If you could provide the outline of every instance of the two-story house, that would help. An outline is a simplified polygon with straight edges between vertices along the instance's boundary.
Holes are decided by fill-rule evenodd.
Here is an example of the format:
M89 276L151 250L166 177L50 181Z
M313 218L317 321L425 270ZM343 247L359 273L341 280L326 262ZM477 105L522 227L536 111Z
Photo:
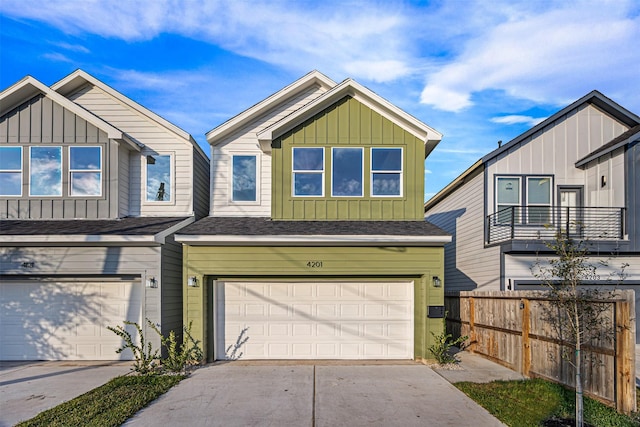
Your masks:
M441 134L349 78L338 84L315 70L206 134L211 147L211 215L181 230L175 238L184 244L184 303L185 323L192 322L194 335L203 342L208 359L410 359L427 357L432 331L441 331L443 302L444 245L451 237L423 219L424 160L441 139Z
M174 241L174 232L208 214L209 207L209 159L189 134L86 73L78 70L49 87L32 77L26 77L0 93L0 360L53 360L76 359L106 360L132 357L126 352L118 356L115 351L123 342L105 327L120 325L126 320L146 325L146 318L159 325L165 334L170 330L182 332L182 245ZM158 348L159 338L150 332L146 335Z
M584 285L618 285L622 288L637 289L640 285L640 143L640 118L597 91L593 91L482 158L432 198L425 205L425 218L452 234L454 239L445 248L447 290L519 290L540 288L540 281L532 275L531 267L538 260L544 261L553 255L547 245L559 230L589 245L592 264L596 265L600 281ZM616 275L624 264L630 264L624 271L627 276L622 283ZM599 260L608 260L608 266L600 265Z

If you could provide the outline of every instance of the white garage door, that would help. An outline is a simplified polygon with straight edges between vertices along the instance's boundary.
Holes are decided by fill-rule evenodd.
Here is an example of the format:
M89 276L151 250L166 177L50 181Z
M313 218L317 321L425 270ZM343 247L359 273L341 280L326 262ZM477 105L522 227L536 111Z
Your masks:
M115 353L122 341L112 332L106 329L106 326L122 325L123 319L141 323L142 289L140 282L10 282L6 281L0 284L0 360L106 360L131 359L131 353L119 355Z
M379 282L357 283L345 282L305 283L218 282L216 286L216 359L246 359L413 359L413 282Z

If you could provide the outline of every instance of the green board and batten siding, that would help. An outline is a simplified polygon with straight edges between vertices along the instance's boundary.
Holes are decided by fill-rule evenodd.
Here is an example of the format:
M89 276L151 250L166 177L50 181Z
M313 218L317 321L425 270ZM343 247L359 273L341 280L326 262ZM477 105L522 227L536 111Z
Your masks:
M185 267L184 272L184 317L187 323L192 322L192 333L195 338L202 341L203 349L210 349L212 333L208 328L210 321L207 317L212 314L212 307L208 307L210 299L210 280L249 279L253 281L312 281L316 282L353 280L360 281L390 280L395 281L414 280L414 358L431 358L427 348L433 344L431 332L440 332L442 325L441 319L428 319L426 313L427 305L442 305L444 288L433 288L431 281L432 276L443 277L444 267L443 251L441 247L296 247L274 246L269 247L223 246L218 247L185 245L184 250ZM196 276L200 287L187 287L188 276ZM306 266L310 262L321 262L321 267L315 268Z
M273 170L272 218L286 220L423 220L424 168L424 142L360 102L347 96L335 104L274 141L272 154ZM311 146L325 147L325 196L320 198L292 197L292 147L308 147ZM331 147L364 147L364 197L331 197L331 180L330 173ZM399 197L370 197L370 147L391 147L403 147L403 195Z

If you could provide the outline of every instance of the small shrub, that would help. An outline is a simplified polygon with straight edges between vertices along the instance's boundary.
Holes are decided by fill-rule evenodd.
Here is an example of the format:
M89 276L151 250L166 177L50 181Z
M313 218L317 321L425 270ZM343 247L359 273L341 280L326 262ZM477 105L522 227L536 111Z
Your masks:
M147 319L149 326L160 336L162 345L167 351L167 357L162 360L163 368L176 373L185 371L188 367L199 363L203 358L203 354L199 344L201 343L191 335L192 321L187 327L183 327L184 336L183 343L179 344L177 341L175 332L172 329L167 337L163 336L157 326Z
M458 346L468 339L468 336L462 336L454 340L452 335L446 333L446 318L448 313L445 313L443 320L443 331L439 334L431 333L435 340L435 344L429 347L429 351L433 354L437 362L440 364L456 363L460 361L451 352L452 347Z
M147 375L154 374L158 368L156 362L159 358L159 349L154 350L151 342L146 342L144 336L141 326L135 322L127 321L122 322L127 326L133 325L136 329L140 337L140 345L136 345L132 336L124 327L120 326L113 327L107 326L108 329L123 339L125 343L115 352L118 354L122 353L125 349L130 349L134 357L134 362L132 370L142 375Z

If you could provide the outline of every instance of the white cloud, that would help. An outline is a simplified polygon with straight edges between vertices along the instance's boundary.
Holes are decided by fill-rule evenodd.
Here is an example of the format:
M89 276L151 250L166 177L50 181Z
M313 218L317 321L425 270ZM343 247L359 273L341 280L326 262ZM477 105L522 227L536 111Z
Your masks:
M457 112L471 106L473 94L487 89L500 90L511 96L538 102L550 102L563 105L594 88L621 90L621 82L628 81L633 75L628 64L640 64L640 51L636 48L640 35L640 21L638 17L629 17L633 5L632 1L601 2L579 1L537 13L525 10L514 10L500 23L466 40L464 49L456 58L428 76L420 101L443 110ZM594 86L585 90L585 82L589 82Z
M71 63L75 62L63 54L55 52L51 52L53 53L47 53L43 55L42 56L46 59L50 60L50 61Z
M247 2L193 0L186 6L170 0L140 0L133 2L90 0L75 1L63 0L51 0L46 2L23 0L4 0L0 9L7 16L32 19L49 23L70 34L92 33L103 37L135 41L149 40L163 33L172 33L210 42L230 51L299 72L317 69L340 76L346 75L381 82L392 80L411 73L411 60L407 18L403 13L403 5L389 4L371 4L359 1L342 3L338 7L334 4L279 1Z
M490 121L494 123L511 125L512 124L527 124L532 127L538 124L543 121L546 117L538 118L529 116L521 115L505 115L507 116L502 116L491 118Z

